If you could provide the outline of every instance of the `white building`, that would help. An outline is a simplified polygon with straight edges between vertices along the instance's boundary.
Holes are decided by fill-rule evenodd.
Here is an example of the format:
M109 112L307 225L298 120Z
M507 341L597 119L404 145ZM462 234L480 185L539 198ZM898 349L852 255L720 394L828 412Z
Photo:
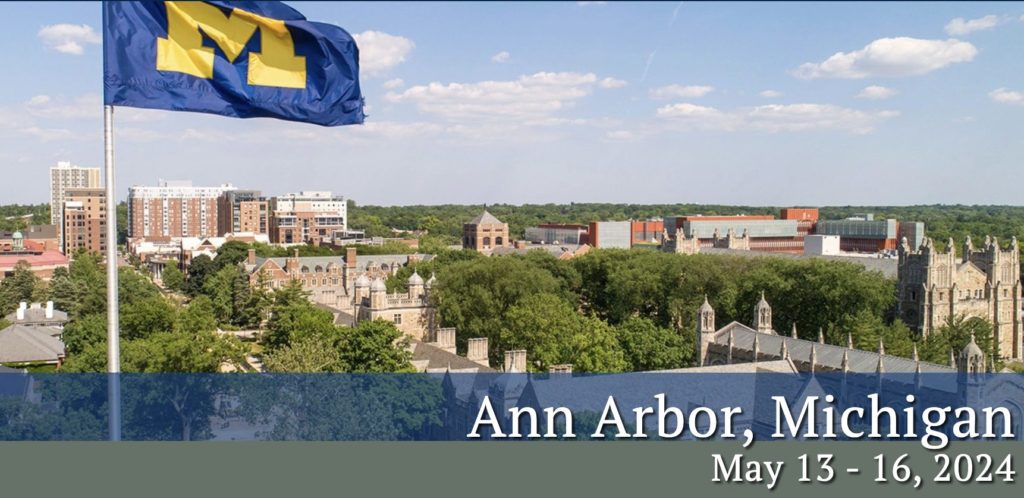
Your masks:
M819 256L840 255L840 235L807 235L804 239L804 254L810 256Z

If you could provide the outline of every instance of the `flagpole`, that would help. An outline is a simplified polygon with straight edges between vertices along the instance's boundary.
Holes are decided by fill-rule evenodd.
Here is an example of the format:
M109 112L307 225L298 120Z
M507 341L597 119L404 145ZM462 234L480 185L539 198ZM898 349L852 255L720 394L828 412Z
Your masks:
M118 277L117 252L117 207L114 184L113 147L113 105L104 105L105 190L106 206L106 249L107 271L107 330L109 437L111 441L121 441L121 402L119 377L120 372Z

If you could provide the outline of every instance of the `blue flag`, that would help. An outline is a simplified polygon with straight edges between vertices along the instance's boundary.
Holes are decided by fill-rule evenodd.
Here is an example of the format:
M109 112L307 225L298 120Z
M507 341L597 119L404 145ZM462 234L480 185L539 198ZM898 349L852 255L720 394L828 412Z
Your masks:
M104 1L104 104L111 105L210 113L242 118L267 117L331 126L363 123L363 104L358 75L358 49L351 35L340 27L308 21L299 13L281 2L247 1L242 2Z

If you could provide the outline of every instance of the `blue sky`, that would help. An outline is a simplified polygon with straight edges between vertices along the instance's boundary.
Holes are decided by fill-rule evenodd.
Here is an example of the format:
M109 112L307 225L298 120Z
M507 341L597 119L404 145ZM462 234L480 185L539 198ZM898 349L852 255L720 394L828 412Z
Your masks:
M310 19L338 24L357 36L362 55L362 84L370 115L365 126L328 128L262 119L243 120L198 114L120 108L116 114L118 191L164 178L259 189L270 195L299 190L330 190L365 204L592 202L672 203L679 202L768 205L967 203L1021 204L1024 110L1024 3L503 3L360 3L288 2ZM2 59L8 70L0 91L0 163L6 180L0 188L0 203L47 201L47 169L60 159L88 166L102 165L100 4L80 3L2 3L0 10L7 22Z

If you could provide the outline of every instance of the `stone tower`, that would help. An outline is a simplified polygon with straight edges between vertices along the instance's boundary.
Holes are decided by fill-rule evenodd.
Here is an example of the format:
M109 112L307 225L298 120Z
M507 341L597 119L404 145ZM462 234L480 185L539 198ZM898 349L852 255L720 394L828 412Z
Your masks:
M699 310L697 325L697 343L696 358L699 366L703 366L709 363L709 346L714 340L714 336L716 331L715 324L715 312L705 296L705 299Z
M773 334L772 319L772 310L765 298L764 292L762 290L760 299L754 309L754 329L761 333Z
M914 249L903 239L898 249L898 316L919 334L928 335L954 317L978 317L989 321L993 327L993 334L1001 357L1017 360L1022 359L1021 291L1019 246L1016 238L1012 239L1007 249L1002 249L995 238L986 237L983 247L976 249L969 238L963 242L960 258L956 257L954 240L950 239L945 250L939 252L930 238L924 239L920 248Z
M420 299L424 294L424 289L425 283L421 276L414 270L413 275L407 280L409 297L413 299Z
M387 296L386 285L383 279L378 277L374 279L370 285L369 292L369 305L370 309L377 310L387 308Z

